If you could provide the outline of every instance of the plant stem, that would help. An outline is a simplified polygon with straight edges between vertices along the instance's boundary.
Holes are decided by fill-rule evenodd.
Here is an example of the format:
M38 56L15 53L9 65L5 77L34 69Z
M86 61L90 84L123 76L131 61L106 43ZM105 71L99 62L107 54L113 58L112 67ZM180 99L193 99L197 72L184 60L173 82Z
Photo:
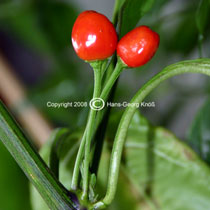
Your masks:
M76 205L71 201L69 197L68 192L58 181L52 174L50 170L38 154L31 145L22 131L15 121L4 106L0 100L0 139L3 143L24 172L29 179L36 188L49 207L49 209L55 210L60 209L72 210L76 209Z
M89 117L87 125L86 136L85 147L84 166L84 172L83 183L83 187L82 200L87 199L87 195L89 186L89 174L90 156L90 151L92 136L94 128L95 123L94 123L97 111L97 110L91 108ZM93 99L96 98L97 98L100 96L101 88L101 64L100 67L94 68L94 88Z
M121 160L122 152L127 133L130 123L137 108L133 106L129 106L131 107L127 107L120 121L114 142L111 157L110 167L108 181L107 191L105 196L103 200L95 204L95 209L99 209L103 208L111 203L114 198L116 191L119 173L120 164ZM196 60L179 62L175 64L169 66L164 69L145 84L136 94L131 101L131 103L141 103L148 94L162 82L171 77L182 74L187 73L198 73L210 76L210 59L198 59Z
M71 189L73 190L77 190L78 186L79 172L84 152L84 149L86 145L87 127L89 123L89 119L85 130L85 131L83 135L79 149L74 167L72 180ZM105 100L109 93L113 85L119 76L123 69L124 65L119 61L114 71L111 76L109 81L105 84L105 87L100 97L101 99ZM92 130L90 139L92 139L92 137L101 121L103 117L102 110L99 113L98 111L97 119L95 125L96 125L95 128L92 124L91 127L93 126L93 130ZM93 116L97 113L93 113L91 109L89 117L94 118L91 120L92 122L95 117ZM87 186L83 193L83 197L85 197L86 196ZM96 95L99 94L95 92L93 98L97 98ZM84 186L87 185L87 182L85 182ZM94 67L95 69L100 68L98 67ZM100 75L95 75L95 77L98 76ZM95 79L95 83L96 83L96 77ZM99 84L95 84L95 87L97 85ZM97 79L98 81L99 79L99 78ZM99 114L99 118L98 116Z
M100 96L100 98L104 100L105 101L106 101L111 89L113 86L115 82L118 78L120 74L123 70L125 68L125 64L119 59L113 72L105 85L105 86Z
M84 153L86 143L87 129L89 122L91 113L91 109L88 118L88 120L80 145L77 155L74 167L72 181L71 185L71 189L75 191L78 187L79 173L82 160ZM107 62L107 60L103 60L105 61L98 61L90 63L94 70L94 89L93 98L97 98L96 94L98 94L97 91L99 91L100 93L100 86L102 85L97 83L101 83L101 76L102 67L103 69ZM99 88L96 88L96 86L99 86ZM95 90L98 89L99 89L99 90Z
M120 73L122 72L125 67L125 64L120 60L119 59L114 70L109 79L105 85L105 86L100 96L101 99L105 102L106 102L110 92L113 86L119 77ZM97 128L104 116L105 112L104 110L100 110L102 111L98 112L96 120L96 128Z
M125 67L124 63L123 63L120 61L118 61L114 70L109 79L105 85L105 86L100 96L101 100L102 99L105 103L113 86L119 77L120 73L122 72ZM95 125L93 134L95 134L96 131L104 116L105 112L105 110L101 110L97 113Z

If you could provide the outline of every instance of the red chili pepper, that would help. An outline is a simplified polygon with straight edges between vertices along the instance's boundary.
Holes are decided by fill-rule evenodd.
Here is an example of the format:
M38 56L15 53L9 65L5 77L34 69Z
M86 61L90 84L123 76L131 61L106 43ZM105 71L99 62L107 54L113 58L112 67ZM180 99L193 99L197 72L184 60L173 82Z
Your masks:
M130 67L137 67L141 66L145 64L152 58L156 51L158 47L159 43L159 36L156 32L152 31L149 27L145 26L139 26L128 33L120 40L117 46L117 53L125 64Z
M76 20L73 27L72 34L72 43L75 50L77 54L81 59L89 61L98 60L102 60L107 58L111 56L115 52L117 44L117 36L116 31L112 23L108 19L107 17L102 14L98 13L94 11L85 11L80 14Z

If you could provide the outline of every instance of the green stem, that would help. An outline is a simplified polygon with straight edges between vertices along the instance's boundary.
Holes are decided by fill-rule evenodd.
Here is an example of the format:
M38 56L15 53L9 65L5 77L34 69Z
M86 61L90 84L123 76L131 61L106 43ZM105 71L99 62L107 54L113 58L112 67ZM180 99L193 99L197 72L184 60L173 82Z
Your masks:
M0 139L3 143L24 172L29 179L39 192L49 207L49 209L55 210L60 209L65 209L70 210L76 209L75 204L69 199L67 190L58 182L52 174L50 170L44 162L39 155L33 148L20 128L4 106L0 100Z
M116 55L114 55L110 61L107 67L106 72L106 73L103 80L103 84L102 84L104 88L105 83L106 84L110 77L113 72L114 69L117 62L116 63L117 58L116 60Z
M84 167L83 187L82 199L87 199L87 195L89 186L89 173L90 157L90 153L91 141L95 123L94 123L97 111L91 108L89 118L87 125L86 139L85 148ZM93 99L96 98L97 98L100 96L101 88L101 65L96 68L94 68L94 88Z
M105 86L100 96L101 99L105 102L106 102L110 92L114 84L119 77L120 73L122 72L125 67L125 64L120 60L119 59L114 70L109 79L105 85ZM98 112L96 120L96 130L98 126L103 118L104 114L105 114L105 110L100 110L102 111ZM95 131L94 132L95 134Z
M100 98L104 100L105 101L106 101L111 89L113 86L115 82L119 76L121 72L122 72L125 67L125 64L119 59L113 72L105 85L105 86L100 96Z
M112 151L110 166L108 181L107 191L105 196L103 200L96 203L94 209L99 209L103 208L108 205L113 201L116 191L119 173L120 164L121 160L122 152L127 133L130 123L137 108L133 106L129 106L131 107L127 107L123 115L119 124L114 143ZM164 69L144 85L136 94L131 101L131 103L141 103L148 94L162 82L171 77L182 74L189 73L198 73L210 76L210 59L196 59L198 60L186 61L180 62L169 66Z
M77 155L76 160L74 166L72 181L71 185L71 189L75 191L76 190L78 189L78 184L80 168L81 164L84 154L86 142L87 128L89 123L91 112L88 117L88 121L82 138L79 149ZM99 77L100 75L100 78L97 78L97 83L101 80L101 73L100 73L102 69L103 69L107 62L107 60L103 61L98 61L90 63L94 70L94 82L96 83L96 76ZM96 90L96 85L101 86L101 84L95 84L94 83L94 88L93 98L96 98L95 94L96 96L98 90Z
M83 135L79 149L74 167L72 180L71 189L73 190L77 190L78 186L79 172L83 156L86 143L85 144L86 140L87 131L86 133L87 128L87 126ZM109 81L105 84L105 87L100 97L101 98L104 100L105 100L109 93L113 85L119 76L123 69L124 65L119 61L114 71L111 76ZM93 131L90 138L91 139L103 117L102 110L98 113L99 117L97 115L96 125L93 129ZM89 118L90 116L91 115L95 115L94 113L90 113ZM87 195L86 194L84 191L83 196L83 197ZM94 95L98 94L99 93L94 93ZM96 98L96 96L94 97L93 95L93 98ZM87 185L87 182L84 184ZM93 110L89 111L92 112L92 111ZM94 116L92 116L93 119ZM93 124L92 121L91 123ZM91 127L93 126L92 124ZM86 188L85 191L87 190ZM94 68L96 68L95 66ZM98 74L97 76L99 76ZM87 177L86 178L87 180Z

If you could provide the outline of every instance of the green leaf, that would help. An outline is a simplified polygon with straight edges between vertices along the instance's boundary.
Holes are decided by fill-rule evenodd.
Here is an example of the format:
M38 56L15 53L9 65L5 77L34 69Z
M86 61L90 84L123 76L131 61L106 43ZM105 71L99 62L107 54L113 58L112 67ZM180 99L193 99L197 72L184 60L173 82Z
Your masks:
M60 150L66 138L69 134L69 133L68 129L64 128L58 128L52 133L50 139L52 139L52 144L50 150L49 166L51 170L58 179L59 176L59 157L61 152Z
M209 13L210 9L209 11L209 0L200 0L199 6L196 13L196 25L199 32L198 40L199 48L200 57L202 57L202 45L204 38L204 33L210 16Z
M53 52L57 54L59 50L67 49L70 44L71 32L73 24L76 18L76 13L74 8L69 3L61 2L53 0L47 0L43 1L31 1L26 3L14 2L9 3L0 5L0 23L3 27L12 32L22 41L26 43L30 47L36 50L42 51L51 55Z
M160 127L152 127L145 118L136 112L129 129L125 147L125 171L136 188L136 189L143 200L151 204L149 209L174 210L193 210L208 209L210 205L210 188L209 184L210 180L210 170L204 162L200 160L198 156L186 145L175 137L172 133L165 129Z
M167 51L172 51L172 53L177 52L181 53L182 54L186 54L186 55L192 51L195 47L197 43L198 37L198 33L194 19L194 15L195 11L194 10L190 11L186 10L186 12L181 16L181 20L175 30L173 29L175 28L168 28L170 29L169 34L166 38L166 45ZM170 32L172 31L173 33Z
M210 3L209 5L209 0L200 0L198 8L196 14L196 25L200 34L203 35L205 30L205 28L207 24L209 19L208 20L209 13L209 9Z
M146 0L148 1L142 0L126 0L122 8L120 16L120 37L124 36L125 34L134 28L139 21L144 15L144 14L150 10L152 6L155 1L153 0Z
M203 160L205 160L209 165L210 163L210 98L209 98L198 112L193 122L189 131L188 140L188 142L192 147L200 156Z
M37 153L30 143L26 137L23 132L11 116L7 110L4 106L0 100L0 140L2 141L13 157L22 169L28 178L33 184L37 189L44 199L48 205L50 209L74 209L75 204L69 199L67 190L56 180L49 169Z
M46 35L43 31L39 24L36 12L33 8L27 5L26 7L20 8L16 11L15 9L15 15L10 16L4 19L0 23L3 27L8 29L13 33L22 41L26 43L26 45L36 50L47 52L50 52L52 49L48 39Z
M75 21L76 17L76 12L74 8L72 7L70 3L67 3L63 1L47 0L43 1L41 0L35 5L37 6L36 10L37 14L40 19L40 29L41 27L49 39L52 45L55 49L55 51L65 49L68 47L66 46L71 46L70 42L71 38L71 33L74 21Z
M115 26L116 26L118 21L119 13L121 9L123 4L124 4L125 0L115 0L115 3L113 13L113 21L112 21L114 25Z
M66 187L64 188L70 189L71 183L72 171L76 157L77 152L79 145L79 139L82 135L81 131L76 131L72 133L70 133L68 129L64 128L58 128L53 131L52 134L49 139L42 147L40 151L40 154L43 159L48 166L52 160L52 152L55 156L56 154L57 161L56 159L56 163L57 165L59 160L59 181ZM48 210L48 208L45 202L38 192L36 188L32 185L30 185L31 199L33 210Z

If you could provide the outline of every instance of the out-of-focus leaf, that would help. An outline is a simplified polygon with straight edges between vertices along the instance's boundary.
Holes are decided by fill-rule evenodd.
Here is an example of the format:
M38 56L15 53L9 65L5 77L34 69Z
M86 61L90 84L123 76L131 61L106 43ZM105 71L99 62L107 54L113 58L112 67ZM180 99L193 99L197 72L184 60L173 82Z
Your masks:
M59 145L57 149L57 153L59 160L59 181L68 189L70 188L71 182L72 171L76 157L76 155L79 145L79 139L81 136L81 131L76 131L72 133L71 133L64 139L65 138L60 139L61 140L58 145ZM50 138L45 145L41 148L40 153L41 157L44 159L45 163L49 165L51 153L51 149L54 142L54 141L58 141L59 139L55 138L56 136L61 134L62 133L68 131L69 133L68 129L55 129L52 133L51 137ZM47 210L49 209L44 201L36 189L33 185L30 185L32 209L35 210Z
M192 147L200 156L203 160L205 160L209 165L210 163L210 97L199 111L196 116L193 122L189 131L188 140L188 142Z
M74 21L76 17L76 13L74 8L68 3L52 0L44 1L31 1L23 4L17 3L16 8L15 3L10 3L7 7L15 7L12 13L10 8L8 8L8 12L3 16L4 18L0 23L5 27L10 30L15 34L30 47L49 53L56 52L65 48L66 49L70 46L71 32Z
M162 11L162 7L164 6L172 0L156 0L153 5L153 6L151 10L153 10L158 13Z
M23 41L30 47L37 50L45 51L49 52L51 51L51 47L46 35L40 27L38 22L37 15L32 7L27 5L23 7L16 11L16 14L5 19L1 22L0 23L2 25L15 34L19 39Z
M154 2L154 0L146 0L148 1L140 0L126 0L122 8L120 16L121 16L120 21L120 37L121 37L134 28L144 14L150 10Z
M194 18L194 11L184 14L178 26L171 36L169 31L169 37L166 37L167 41L167 50L169 50L173 52L178 52L183 54L187 54L191 52L195 47L197 43L198 32L196 26ZM171 30L173 31L174 29L172 28Z
M209 11L209 7L210 5L209 0L200 0L199 6L196 13L196 25L200 34L203 35L205 30L205 28L207 24Z
M48 75L46 79L30 92L30 98L36 106L40 108L48 117L52 121L58 125L75 127L78 116L80 111L83 107L71 107L65 108L63 107L58 109L47 107L47 102L54 102L59 103L80 101L84 101L82 93L84 92L85 85L77 82L77 78L74 74L74 72L78 72L74 66L69 65L69 69L66 64L64 67L62 66L56 68L54 72Z
M56 50L60 50L67 47L71 46L71 32L73 24L76 18L76 12L74 8L68 3L63 2L65 1L45 0L46 1L40 0L37 4L37 12L39 15L40 21L40 25L43 29L47 35L55 49Z
M209 0L200 0L199 6L196 13L196 24L199 34L198 39L199 49L200 57L202 57L202 46L204 38L204 33L208 22L209 16L210 18L209 11L210 11L209 9L210 7Z
M115 0L115 4L113 14L113 23L115 27L117 24L118 19L120 10L121 10L123 3L124 5L125 0Z
M1 168L0 177L0 209L5 210L21 210L25 209L29 210L31 209L29 199L29 190L28 181L24 174L16 163L12 157L1 142L0 143L0 164Z
M126 172L136 187L136 189L140 192L144 191L150 199L149 201L153 203L155 208L156 209L167 210L171 209L176 210L195 210L208 209L210 205L209 195L210 197L210 170L206 164L186 145L179 140L166 129L158 127L151 127L145 118L136 113L130 126L125 147L125 162ZM147 208L150 209L155 209L153 208Z
M49 164L49 166L51 170L58 179L59 177L59 159L60 153L63 151L60 151L63 145L63 143L67 137L68 135L69 137L69 132L67 128L59 128L55 130L51 136L52 142L50 153Z
M20 10L21 6L22 5L18 2L10 1L5 1L1 0L0 5L0 20L3 19L4 19L8 17L13 16Z

